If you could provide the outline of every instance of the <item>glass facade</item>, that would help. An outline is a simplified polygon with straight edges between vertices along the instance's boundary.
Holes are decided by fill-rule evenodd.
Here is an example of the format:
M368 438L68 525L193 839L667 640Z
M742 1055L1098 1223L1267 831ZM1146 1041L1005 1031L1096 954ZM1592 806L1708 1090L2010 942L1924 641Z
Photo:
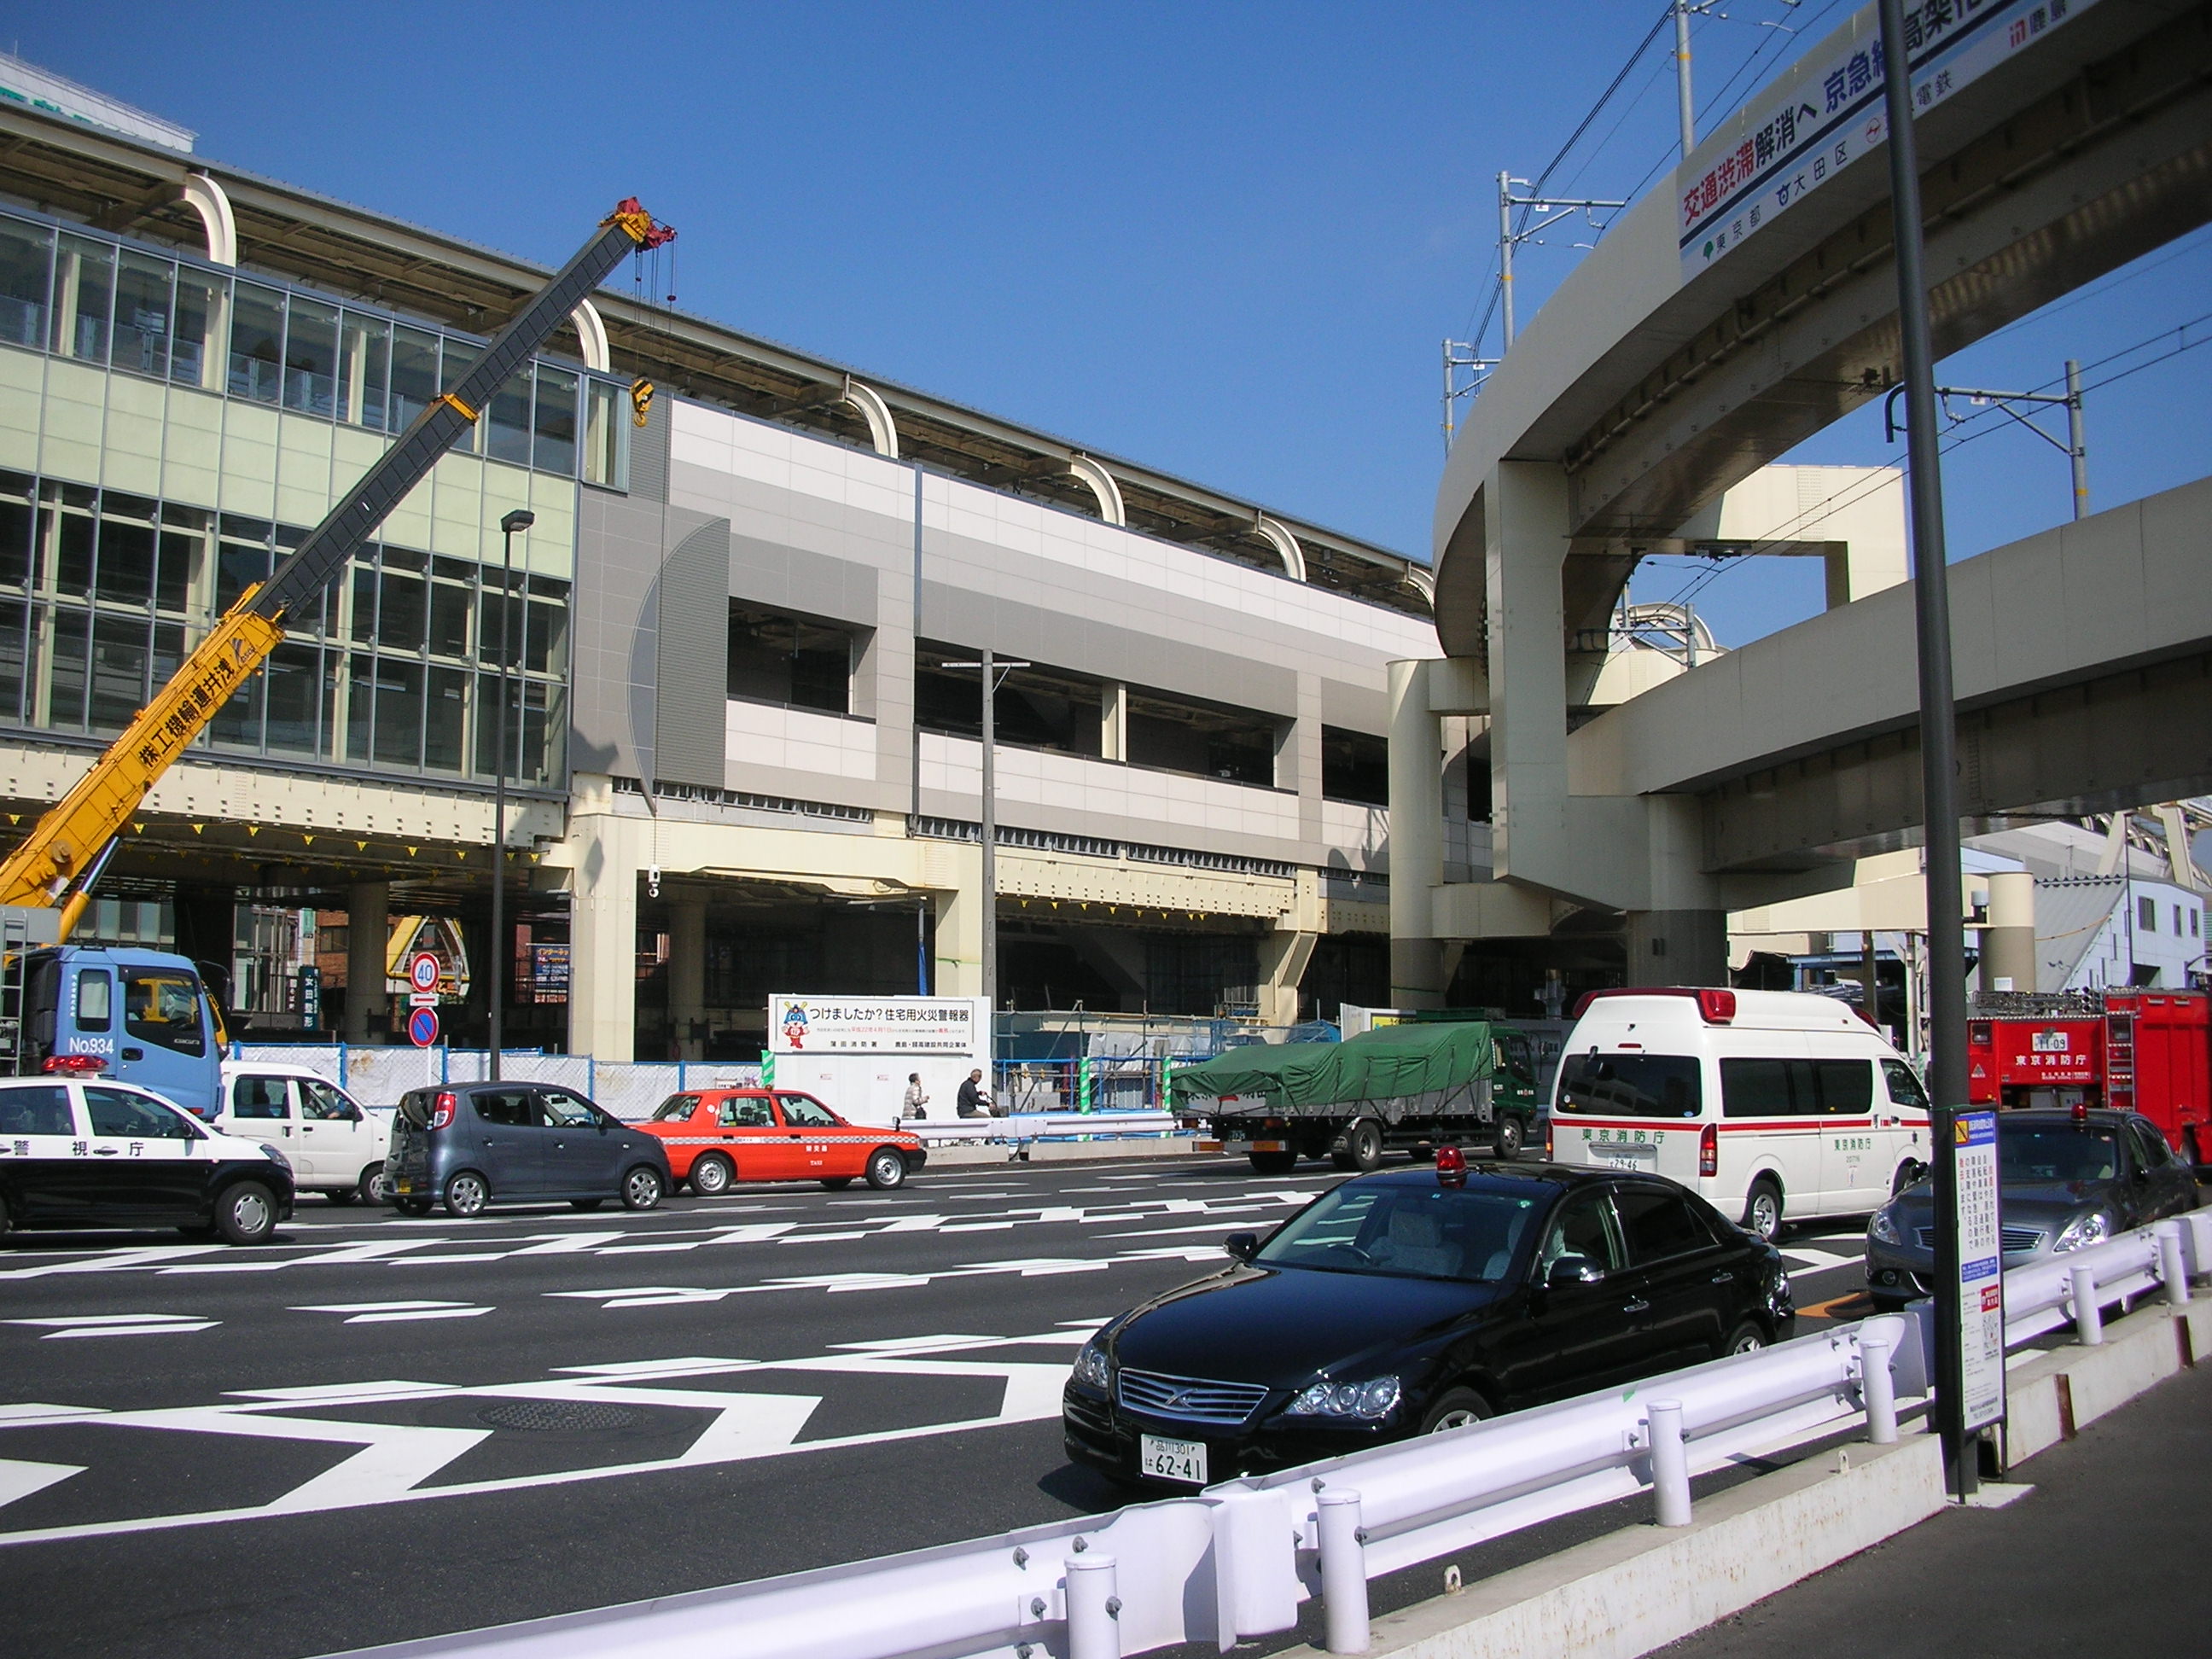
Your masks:
M213 750L402 772L489 779L495 767L498 662L509 661L508 777L528 786L563 782L570 582L517 571L508 586L498 568L384 543L368 544L316 606L286 617L287 641L220 712L203 744ZM0 470L0 725L103 737L118 732L168 677L214 619L308 534L308 529ZM280 359L292 375L312 394L313 371Z
M483 350L483 343L118 241L0 214L0 342L377 432L397 434L442 392L456 385ZM501 388L458 450L610 488L626 489L626 422L615 417L624 388L567 368L535 362Z

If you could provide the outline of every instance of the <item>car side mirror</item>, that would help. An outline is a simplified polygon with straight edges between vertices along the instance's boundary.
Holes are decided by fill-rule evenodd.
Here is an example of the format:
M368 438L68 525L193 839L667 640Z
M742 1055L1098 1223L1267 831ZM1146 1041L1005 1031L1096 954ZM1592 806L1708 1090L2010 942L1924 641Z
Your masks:
M1246 1231L1231 1234L1224 1242L1224 1251L1231 1256L1241 1261L1251 1261L1255 1256L1261 1243L1257 1233Z
M1601 1281L1605 1275L1599 1265L1585 1255L1571 1255L1562 1256L1553 1261L1547 1271L1545 1282L1549 1288L1556 1289L1593 1285Z

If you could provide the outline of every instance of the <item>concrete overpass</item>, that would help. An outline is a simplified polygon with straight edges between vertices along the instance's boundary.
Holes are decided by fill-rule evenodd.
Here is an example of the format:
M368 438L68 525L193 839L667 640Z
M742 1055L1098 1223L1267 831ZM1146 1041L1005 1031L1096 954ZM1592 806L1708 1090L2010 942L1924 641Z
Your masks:
M1714 131L1668 185L1628 210L1533 320L1485 388L1451 455L1437 502L1436 617L1447 663L1400 673L1393 767L1394 994L1414 1005L1443 993L1447 940L1547 933L1570 906L1625 911L1632 975L1711 981L1725 971L1725 913L1848 882L1850 854L1907 838L1915 821L1909 595L1846 592L1850 604L1774 641L1598 714L1596 665L1586 657L1638 557L1700 540L1699 518L1800 441L1898 382L1897 315L1878 73L1866 78L1876 27L1869 5ZM2104 0L2063 13L1998 0L1924 34L1914 58L1936 346L1949 353L2212 217L2212 8ZM1997 641L1960 678L1973 704L1967 794L1976 813L2074 800L2151 800L2202 768L2159 739L2122 779L2113 726L2140 732L2181 689L2206 707L2187 611L2084 630L2069 616ZM1447 885L1420 842L1431 714L1487 716L1492 809L1492 880ZM2191 529L2146 502L2045 546L2040 538L1986 556L1990 578L2056 558L2080 580L2112 537L2159 573L2189 557ZM2149 574L2115 603L2166 606ZM1960 650L1972 652L1972 600L1961 593ZM2064 663L2042 684L2034 668L2056 651Z

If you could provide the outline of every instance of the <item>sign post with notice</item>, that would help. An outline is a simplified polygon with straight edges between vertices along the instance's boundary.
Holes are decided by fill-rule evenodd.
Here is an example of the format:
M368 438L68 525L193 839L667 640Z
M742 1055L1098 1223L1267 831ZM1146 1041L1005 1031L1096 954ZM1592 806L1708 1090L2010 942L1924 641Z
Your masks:
M1961 1428L1970 1432L2002 1420L2005 1413L2005 1352L1999 1180L1995 1112L1966 1110L1953 1118L1955 1176L1953 1188L1956 1210L1961 1357Z

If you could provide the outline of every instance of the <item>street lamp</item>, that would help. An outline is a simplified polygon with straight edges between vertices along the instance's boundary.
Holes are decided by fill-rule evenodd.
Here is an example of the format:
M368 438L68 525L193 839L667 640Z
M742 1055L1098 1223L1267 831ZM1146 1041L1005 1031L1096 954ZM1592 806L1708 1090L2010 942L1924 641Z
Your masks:
M1026 660L998 660L988 647L978 660L947 661L939 665L947 670L980 669L981 690L981 814L982 913L981 977L987 997L994 1010L997 1003L997 943L995 855L994 695L1008 672L1033 665Z
M494 866L491 905L489 997L489 1076L492 1081L501 1081L507 953L504 896L506 853L507 736L509 687L511 618L513 612L513 547L514 536L534 525L534 514L524 508L507 512L499 522L504 542L495 747Z

